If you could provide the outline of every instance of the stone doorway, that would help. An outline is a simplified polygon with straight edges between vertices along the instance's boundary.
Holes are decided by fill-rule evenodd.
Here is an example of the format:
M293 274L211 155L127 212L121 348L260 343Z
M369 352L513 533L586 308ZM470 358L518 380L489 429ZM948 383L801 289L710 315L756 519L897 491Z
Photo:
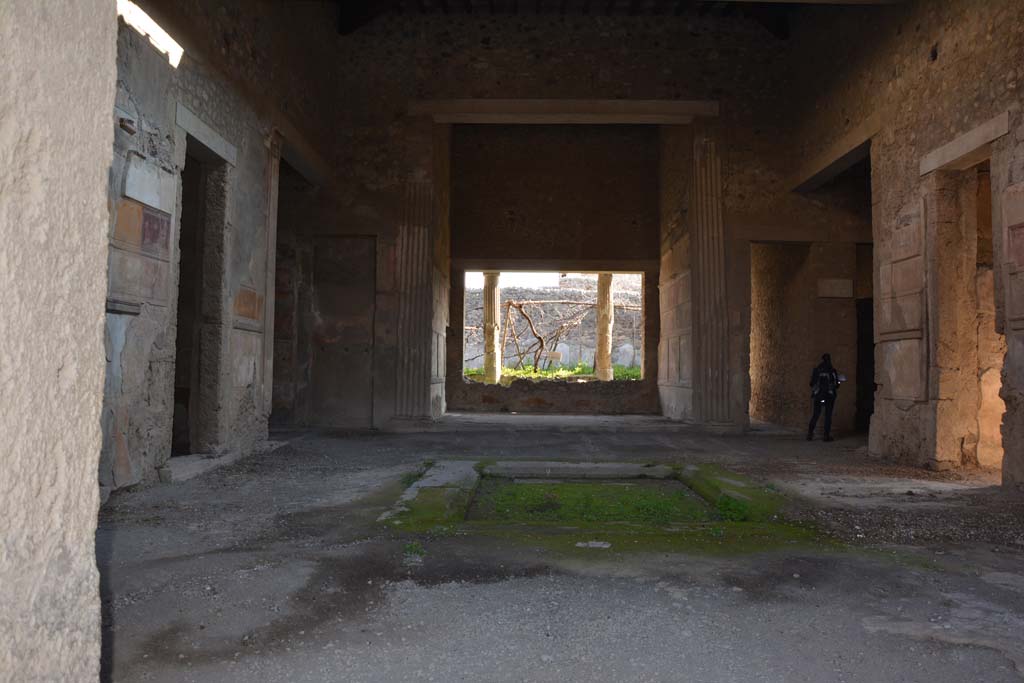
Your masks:
M1005 337L996 328L993 232L992 227L992 195L989 163L986 162L965 172L965 191L974 195L975 228L974 233L975 251L973 284L974 293L976 334L974 338L977 362L977 412L978 436L976 459L980 467L997 468L1002 466L1003 452L1001 425L1006 406L1000 396L1002 367L1007 347ZM965 209L970 210L969 196Z
M174 382L174 399L171 456L214 452L222 441L220 428L221 418L222 356L226 348L224 317L224 254L227 163L189 136L185 161L181 174L181 190L179 248L180 259L177 298Z
M934 334L931 378L935 383L935 466L939 469L972 465L995 469L1001 467L1003 458L1001 427L1005 406L1000 396L1002 367L1007 348L1005 338L996 325L992 199L989 164L988 160L958 172L937 171L926 196L927 224L932 245L929 279Z

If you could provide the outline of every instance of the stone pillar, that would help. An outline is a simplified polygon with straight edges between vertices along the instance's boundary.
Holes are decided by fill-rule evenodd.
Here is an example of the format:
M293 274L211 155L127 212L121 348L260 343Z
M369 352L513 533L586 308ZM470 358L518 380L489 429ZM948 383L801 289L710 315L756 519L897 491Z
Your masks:
M597 331L595 365L595 374L600 381L611 381L613 377L613 371L611 354L612 348L612 330L614 322L614 308L612 296L612 289L613 275L609 273L600 273L598 277L597 316Z
M706 131L702 131L694 138L693 177L691 204L693 241L694 313L696 379L695 407L698 419L706 423L730 423L728 296L726 290L727 272L725 266L725 256L721 164L714 138Z
M500 344L500 299L499 272L484 272L484 314L483 318L484 332L484 359L485 381L492 384L499 382L501 377L502 363Z
M433 353L432 321L434 312L433 299L431 254L431 236L434 217L434 193L432 181L418 179L407 181L402 218L397 241L397 283L399 292L397 354L396 416L404 418L425 418L431 416L430 390Z

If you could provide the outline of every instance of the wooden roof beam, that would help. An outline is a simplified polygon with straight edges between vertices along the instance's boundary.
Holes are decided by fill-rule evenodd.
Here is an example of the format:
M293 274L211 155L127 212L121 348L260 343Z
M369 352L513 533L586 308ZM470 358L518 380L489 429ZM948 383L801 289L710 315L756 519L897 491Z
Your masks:
M714 101L649 100L590 100L524 99L512 100L490 99L458 99L454 100L422 100L410 102L409 114L429 116L439 123L488 124L612 124L667 125L692 123L695 117L718 117L719 105Z

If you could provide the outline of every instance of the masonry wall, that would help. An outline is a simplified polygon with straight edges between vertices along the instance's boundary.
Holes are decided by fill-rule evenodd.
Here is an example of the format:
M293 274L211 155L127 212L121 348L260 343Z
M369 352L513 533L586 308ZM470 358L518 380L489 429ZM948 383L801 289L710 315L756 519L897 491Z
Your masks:
M0 4L0 42L3 54L0 83L3 94L3 123L0 130L0 262L0 383L4 388L0 430L5 445L0 455L0 512L3 518L3 549L0 555L0 677L13 680L95 680L99 675L100 619L98 580L93 549L99 498L94 481L101 439L99 421L103 374L103 303L105 287L107 206L106 187L113 137L109 112L114 101L116 24L114 2L70 1L56 4L17 0ZM55 110L55 93L72 105Z
M807 14L807 24L794 30L800 49L793 53L796 83L816 84L813 92L803 88L798 99L807 102L799 135L806 158L813 158L860 130L874 131L871 147L876 283L876 410L871 429L871 451L877 455L940 468L956 467L971 462L971 436L959 419L954 388L976 375L977 366L960 364L954 351L960 317L973 318L976 312L954 305L960 290L938 288L937 274L954 267L959 256L940 245L955 235L960 213L956 189L962 179L938 172L922 177L920 163L925 154L1009 110L1009 132L991 145L996 324L1007 336L1008 349L1001 392L1009 408L1001 430L1007 450L1003 470L1006 483L1024 482L1024 413L1024 348L1014 302L1019 300L1018 261L1010 249L1009 235L1018 218L1013 215L1012 187L1024 180L1020 107L1020 65L1024 56L1024 35L1019 30L1023 9L1015 0L915 2L874 11L822 9ZM837 73L832 64L847 65Z
M810 244L771 244L763 243L751 246L751 327L750 360L751 389L750 416L755 419L792 427L808 417L807 365L817 350L810 338L810 312L805 304L806 291L811 284L805 270L810 253Z
M523 98L708 99L720 102L722 114L708 129L716 138L723 165L722 202L725 215L727 260L721 271L729 280L719 289L728 296L726 320L729 367L725 369L730 421L742 426L746 421L749 389L746 356L749 300L749 241L779 232L817 235L820 241L861 229L858 239L863 242L866 224L825 201L791 194L787 181L795 162L795 150L781 143L792 121L786 94L783 45L756 22L730 17L728 21L694 12L672 17L581 16L561 21L554 15L464 15L454 12L449 15L386 15L338 41L337 61L348 66L337 78L344 106L338 108L337 128L345 144L338 148L335 162L351 222L381 219L395 226L407 185L424 177L414 153L423 125L413 117L402 117L411 99L452 98ZM454 322L450 322L446 342L450 368L452 364ZM662 389L686 397L686 386ZM662 254L655 241L652 259ZM546 231L536 243L553 237ZM388 384L381 377L375 386ZM451 172L459 173L457 160Z
M819 244L758 243L751 246L751 392L750 413L753 418L796 429L806 428L810 415L810 374L824 353L829 353L837 370L847 378L839 390L833 420L833 430L838 433L852 431L856 409L857 383L857 326L855 301L851 295L855 286L856 246L851 244ZM835 291L838 281L845 281L840 287L849 287L849 291Z
M455 264L490 263L499 268L520 267L542 270L651 270L657 256L658 157L657 128L640 126L540 125L460 125L453 128L451 163L451 251ZM642 381L599 383L517 381L511 387L489 386L463 379L461 356L457 365L449 365L448 402L452 410L495 410L541 412L653 413L658 410L653 363ZM657 335L643 334L653 348ZM646 286L656 295L652 280Z
M827 202L790 195L787 180L796 154L784 141L791 122L783 45L755 21L684 13L677 17L578 16L563 22L553 15L495 16L463 15L384 15L349 36L337 36L329 3L261 4L251 14L228 2L151 2L159 19L203 46L213 46L235 89L283 132L289 152L289 117L322 134L316 150L337 177L314 207L301 209L311 218L310 229L324 234L372 236L376 241L376 288L373 329L372 421L383 426L394 416L427 417L442 411L439 360L450 348L452 324L445 319L443 270L429 256L443 230L443 175L432 154L438 128L424 117L408 116L410 99L475 97L496 98L712 99L721 103L722 115L707 130L715 136L724 172L720 195L725 213L727 259L720 271L729 279L720 289L728 298L726 387L730 421L745 424L748 400L746 350L749 239L781 231L840 233L849 221ZM299 33L276 28L307 26L301 46L287 37ZM308 85L298 75L313 73L324 78ZM284 119L267 102L280 101Z
M272 126L241 99L221 75L187 54L177 70L137 32L121 22L118 39L118 85L114 117L131 123L116 128L110 182L109 277L106 325L107 367L103 420L104 446L98 473L104 491L155 478L170 454L174 387L182 202L181 173L189 153L223 170L206 198L203 281L189 284L202 288L202 329L199 335L200 373L204 387L203 412L189 416L206 424L202 440L192 445L197 452L219 453L248 449L265 436L268 407L263 396L265 311L270 187L275 162L269 148Z
M452 254L455 259L606 261L657 259L658 155L656 126L522 125L518 126L462 125L454 127L452 151Z
M693 360L692 271L689 228L687 216L692 170L693 135L688 126L662 126L660 130L659 179L660 258L659 289L660 337L658 345L658 388L662 414L676 420L690 420L694 419L693 404L694 376Z

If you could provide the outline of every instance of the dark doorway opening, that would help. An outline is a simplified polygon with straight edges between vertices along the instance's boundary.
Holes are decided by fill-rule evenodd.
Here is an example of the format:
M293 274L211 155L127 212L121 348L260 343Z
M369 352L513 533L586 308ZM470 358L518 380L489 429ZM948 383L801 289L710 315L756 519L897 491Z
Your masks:
M182 191L179 248L180 255L177 306L177 322L174 383L174 408L172 428L172 456L193 453L195 417L197 413L198 395L200 328L205 203L204 199L205 173L203 162L188 154L181 176Z
M229 166L225 161L189 135L187 143L186 162L181 173L181 198L178 246L180 255L176 318L176 335L171 455L217 452L224 440L222 382L223 357L228 345L225 321L225 249L227 193Z
M304 423L308 417L310 370L310 338L309 321L313 319L311 296L313 257L310 229L317 221L310 219L308 207L316 205L317 188L282 157L280 161L278 184L278 208L275 263L273 384L270 423L274 427Z

